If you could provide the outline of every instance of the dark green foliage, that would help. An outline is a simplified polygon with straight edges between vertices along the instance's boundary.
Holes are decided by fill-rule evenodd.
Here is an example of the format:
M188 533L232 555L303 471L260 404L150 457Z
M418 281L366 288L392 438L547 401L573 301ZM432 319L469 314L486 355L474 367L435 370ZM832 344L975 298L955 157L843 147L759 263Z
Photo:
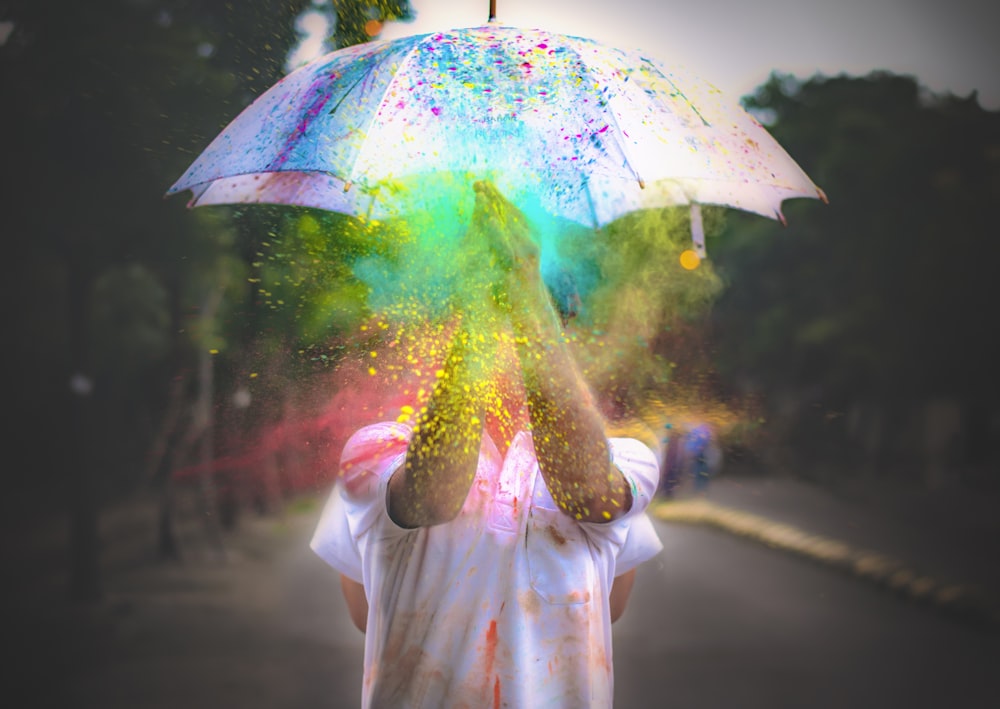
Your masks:
M1000 391L992 370L1000 354L992 308L1000 299L994 268L999 254L994 212L1000 192L1000 113L983 110L973 98L927 95L912 78L878 73L861 78L814 78L803 83L775 75L747 101L748 107L774 119L769 129L830 197L829 207L805 200L785 203L789 227L734 213L714 255L729 286L715 311L727 372L770 393L786 392L836 418L860 401L876 402L895 416L931 399L946 399L971 408L978 402L995 401Z
M337 14L337 23L334 35L334 44L338 47L344 47L365 42L377 37L381 25L368 25L372 21L382 23L395 20L404 21L412 18L412 12L406 0L332 0ZM374 34L370 33L370 29L376 30Z

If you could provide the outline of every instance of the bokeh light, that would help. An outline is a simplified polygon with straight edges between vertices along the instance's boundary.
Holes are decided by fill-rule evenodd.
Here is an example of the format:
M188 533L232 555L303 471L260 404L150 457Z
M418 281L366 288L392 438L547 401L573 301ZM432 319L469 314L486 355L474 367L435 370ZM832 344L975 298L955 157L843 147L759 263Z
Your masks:
M695 251L689 249L682 251L679 257L679 262L683 268L690 271L696 269L700 264L701 260Z

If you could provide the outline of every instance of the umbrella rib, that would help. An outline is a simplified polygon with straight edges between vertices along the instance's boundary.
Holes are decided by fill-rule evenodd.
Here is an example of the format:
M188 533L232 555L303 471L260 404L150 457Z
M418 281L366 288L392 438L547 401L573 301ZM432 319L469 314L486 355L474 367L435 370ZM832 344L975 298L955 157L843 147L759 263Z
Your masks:
M625 134L611 105L609 100L604 108L604 113L610 116L610 121L614 124L617 147L620 149L625 161L625 166L630 170L637 181L641 189L645 189L645 182L643 178L633 166L633 162L624 140ZM594 81L599 82L600 77L596 75L587 60L574 47L573 52L577 59Z
M625 159L625 163L636 179L641 190L645 188L645 182L643 178L633 166L631 157L628 149L625 140L618 138L619 147ZM624 137L625 133L622 129L615 113L612 109L608 111L615 126L615 135Z
M590 210L595 231L599 231L602 227L597 213L596 206L594 202L590 187L590 179L585 175L583 180L584 190Z
M334 106L327 112L332 115L337 111L344 102L349 94L364 80L372 74L375 68L374 61L365 73L361 74L357 79L343 94Z
M657 65L643 57L643 62L649 67L654 70L667 82L672 86L677 95L681 97L687 105L698 117L706 127L711 127L711 123L707 120L698 109L690 100L687 96L670 77L665 74Z
M414 41L399 61L397 68L387 82L384 90L376 105L376 109L372 111L364 128L364 135L368 136L370 130L378 118L394 83L403 70L405 66L412 62L415 52L429 35L429 33L413 37ZM351 167L346 183L350 184L355 181L355 170L363 150L359 150Z

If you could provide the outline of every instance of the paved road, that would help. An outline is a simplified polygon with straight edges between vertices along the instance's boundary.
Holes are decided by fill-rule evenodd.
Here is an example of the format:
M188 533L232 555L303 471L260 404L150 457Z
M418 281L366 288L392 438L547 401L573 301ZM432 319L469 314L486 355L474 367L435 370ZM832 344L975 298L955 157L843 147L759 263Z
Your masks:
M294 514L282 520L258 519L243 522L238 533L227 538L227 561L221 564L197 539L182 565L144 563L133 570L124 569L108 581L108 600L88 617L73 619L89 636L73 656L62 658L74 673L62 692L43 686L36 688L48 703L30 705L114 709L355 709L360 706L363 636L350 622L337 577L306 545L317 514Z
M1000 699L1000 636L965 626L845 574L710 528L656 523L665 551L640 570L630 607L615 627L616 706L620 709L671 707L678 709L713 708L877 708L994 707Z
M966 627L842 573L713 529L657 522L666 550L641 569L631 606L615 628L617 709L800 707L993 707L1000 695L1000 636ZM45 684L47 673L39 672L34 698L60 698L58 706L145 709L226 709L357 709L359 698L363 638L348 621L336 577L305 546L316 512L292 515L285 523L257 520L230 542L230 561L222 567L208 559L191 558L182 566L121 572L110 589L108 602L90 617L58 667L73 670L68 682Z

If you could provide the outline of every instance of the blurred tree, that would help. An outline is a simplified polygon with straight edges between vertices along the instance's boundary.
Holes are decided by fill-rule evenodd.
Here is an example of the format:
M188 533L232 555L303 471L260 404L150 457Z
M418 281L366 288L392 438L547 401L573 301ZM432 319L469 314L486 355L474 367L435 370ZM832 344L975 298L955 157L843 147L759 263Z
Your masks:
M377 37L381 32L386 21L404 21L412 19L413 14L408 0L332 0L337 15L336 28L334 34L334 45L339 48L362 43Z
M231 3L116 0L96 5L9 0L0 4L0 18L11 29L0 46L0 77L5 93L5 126L0 142L9 162L18 165L18 183L5 193L4 213L9 232L8 254L19 265L5 282L19 334L11 339L14 403L27 434L16 439L11 456L28 461L7 489L38 489L57 494L69 482L68 493L45 498L50 505L67 498L73 514L73 592L79 598L93 598L99 593L97 515L101 499L134 484L174 374L192 365L191 351L206 344L188 337L188 321L211 283L238 281L232 270L233 232L210 213L194 214L162 199L163 190L182 171L193 152L226 121L227 106L245 106L257 85L277 77L291 31L281 32L305 0L268 8L264 3L235 12ZM66 441L66 446L46 445L53 436Z
M380 244L372 226L343 215L290 207L248 206L230 214L239 232L240 253L249 275L242 311L235 313L229 330L236 339L224 358L229 390L250 386L255 404L249 411L235 414L241 426L229 425L221 440L227 454L262 443L255 431L269 427L285 427L294 401L303 399L302 393L313 386L312 376L332 363L343 353L338 343L346 330L356 327L365 314L364 289L351 273L351 262L367 252L369 243ZM409 2L374 0L316 0L297 5L295 44L285 44L285 68L289 71L331 49L376 39L386 21L407 20L411 15ZM275 452L256 451L257 456L271 457ZM332 33L318 38L317 31Z
M852 426L881 427L880 447L892 446L892 428L903 425L916 407L932 399L958 400L968 410L990 411L999 392L990 368L1000 354L986 310L1000 295L993 270L998 254L990 209L1000 194L1000 113L982 110L974 97L930 96L910 77L875 72L863 78L814 78L804 82L776 74L747 101L747 106L770 122L770 130L831 198L828 208L803 200L786 204L788 229L745 215L734 215L714 255L728 286L717 308L715 323L729 375L794 404L802 420L814 421L831 454L858 447L844 438ZM920 440L906 441L918 449Z

